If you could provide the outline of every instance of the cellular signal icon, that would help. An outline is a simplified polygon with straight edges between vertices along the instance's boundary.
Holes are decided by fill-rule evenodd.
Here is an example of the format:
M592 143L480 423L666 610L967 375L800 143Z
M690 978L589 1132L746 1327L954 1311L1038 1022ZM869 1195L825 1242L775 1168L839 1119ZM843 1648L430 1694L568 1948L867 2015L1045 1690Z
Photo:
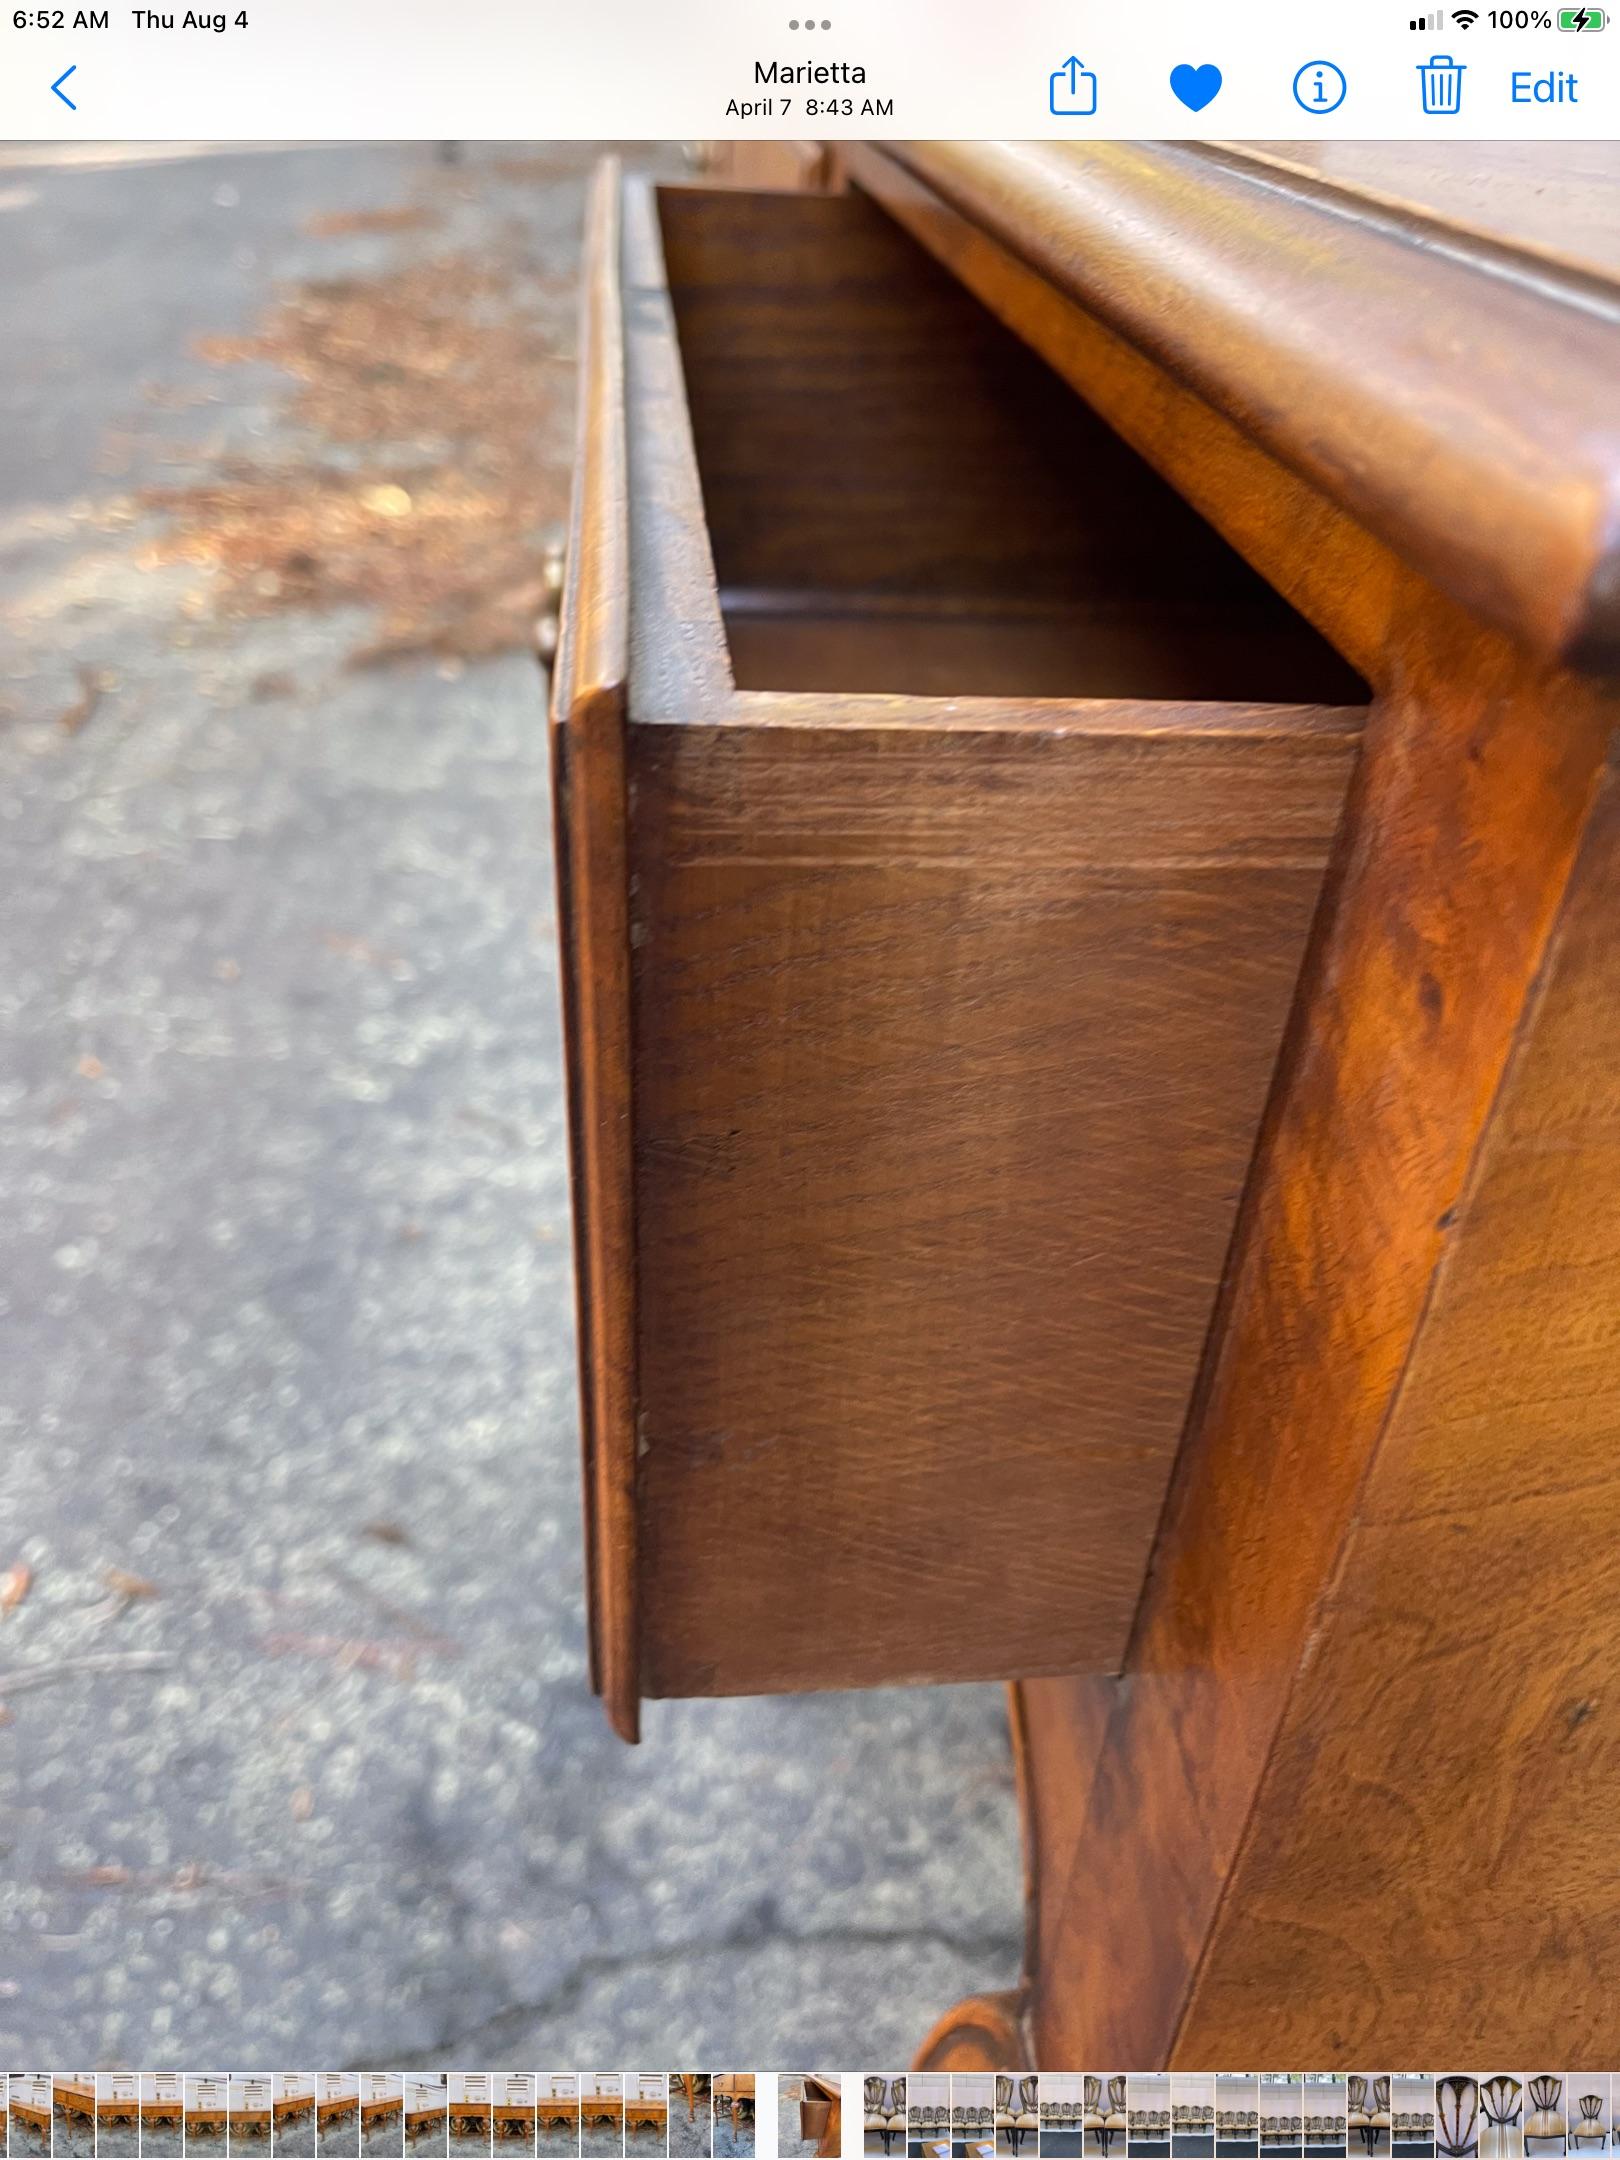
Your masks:
M1408 27L1414 31L1427 31L1444 29L1445 15L1443 10L1436 10L1429 14L1411 19Z

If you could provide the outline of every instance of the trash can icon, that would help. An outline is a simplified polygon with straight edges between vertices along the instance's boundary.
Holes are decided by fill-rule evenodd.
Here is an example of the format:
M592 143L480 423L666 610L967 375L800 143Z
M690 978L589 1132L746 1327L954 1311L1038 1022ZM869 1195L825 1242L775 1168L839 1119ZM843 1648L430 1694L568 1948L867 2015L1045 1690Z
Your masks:
M1422 93L1422 106L1425 114L1454 114L1460 111L1463 77L1465 65L1446 55L1433 55L1427 62L1418 64Z

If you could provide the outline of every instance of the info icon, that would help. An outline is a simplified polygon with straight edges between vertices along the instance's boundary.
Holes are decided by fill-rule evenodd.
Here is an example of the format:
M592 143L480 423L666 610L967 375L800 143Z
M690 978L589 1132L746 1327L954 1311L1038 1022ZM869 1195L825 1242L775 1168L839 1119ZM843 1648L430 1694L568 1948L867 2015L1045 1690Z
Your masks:
M1334 112L1342 105L1347 94L1347 80L1342 70L1334 63L1322 59L1307 63L1298 70L1293 80L1293 95L1297 104L1308 113L1324 115Z

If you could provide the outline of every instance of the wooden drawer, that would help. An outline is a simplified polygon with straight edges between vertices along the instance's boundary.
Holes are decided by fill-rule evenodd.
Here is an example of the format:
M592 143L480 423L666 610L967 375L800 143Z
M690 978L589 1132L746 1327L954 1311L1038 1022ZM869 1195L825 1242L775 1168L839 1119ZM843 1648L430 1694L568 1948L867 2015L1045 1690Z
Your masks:
M579 475L554 696L556 799L575 1162L593 1643L597 1683L628 1733L640 1698L1119 1669L1360 731L1365 690L1357 674L1055 374L866 197L625 188L606 174L591 211Z

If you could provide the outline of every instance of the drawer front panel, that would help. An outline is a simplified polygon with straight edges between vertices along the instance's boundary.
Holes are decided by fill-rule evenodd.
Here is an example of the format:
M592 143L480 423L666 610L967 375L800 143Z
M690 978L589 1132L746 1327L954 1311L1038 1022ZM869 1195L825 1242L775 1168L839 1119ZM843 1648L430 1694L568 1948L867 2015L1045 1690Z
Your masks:
M689 727L632 729L643 1660L647 1693L694 1694L1117 1669L1125 1646L1351 759L1342 734L1168 733L1142 738L773 732Z

